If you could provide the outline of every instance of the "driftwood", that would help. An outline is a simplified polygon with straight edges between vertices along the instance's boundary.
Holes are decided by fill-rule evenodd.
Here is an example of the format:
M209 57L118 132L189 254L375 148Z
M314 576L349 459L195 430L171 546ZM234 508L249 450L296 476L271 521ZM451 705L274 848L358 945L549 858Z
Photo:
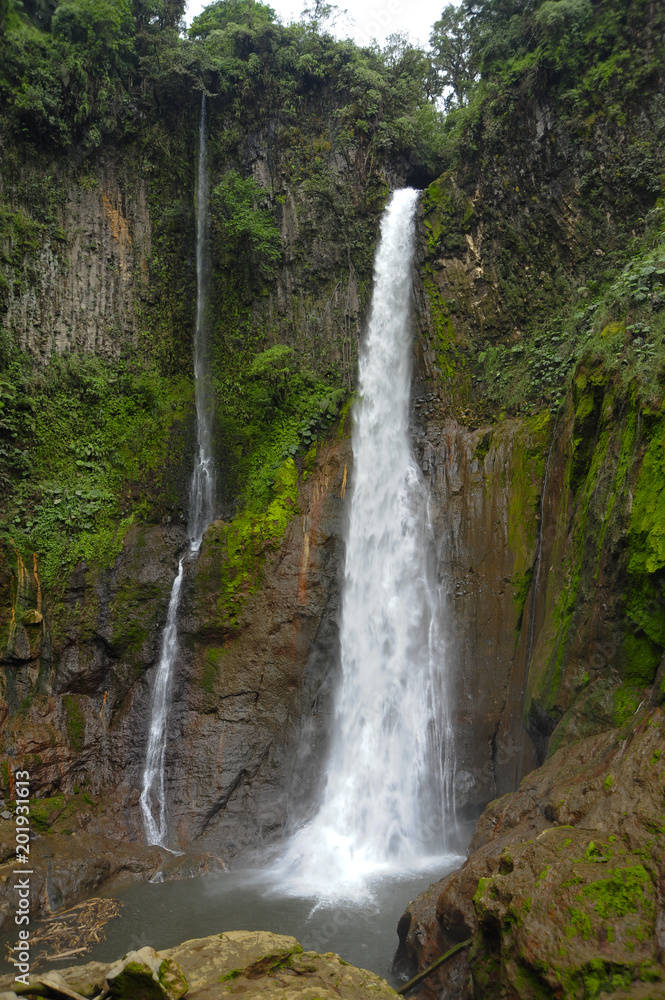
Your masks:
M55 962L86 954L97 944L106 940L104 925L111 920L119 916L122 905L117 899L93 897L66 910L55 914L39 922L38 928L31 938L31 944L40 945L42 950L34 955L37 961ZM55 989L57 984L50 984L50 988ZM35 992L23 989L22 993Z
M473 939L471 938L456 945L437 959L429 966L410 980L396 991L399 995L403 995L420 983L449 959L457 953L471 944Z

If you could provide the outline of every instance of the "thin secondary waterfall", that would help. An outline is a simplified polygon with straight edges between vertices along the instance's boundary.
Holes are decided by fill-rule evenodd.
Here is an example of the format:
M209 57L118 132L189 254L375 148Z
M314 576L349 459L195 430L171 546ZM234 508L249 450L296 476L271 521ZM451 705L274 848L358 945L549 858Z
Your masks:
M443 642L440 633L440 595L427 562L433 547L426 486L410 451L409 424L412 339L411 331L412 279L417 191L406 189L395 192L384 214L375 265L373 298L366 343L359 362L359 398L355 407L353 437L354 469L347 543L341 627L342 679L337 701L334 734L323 801L313 822L294 837L286 858L294 888L328 895L374 872L417 867L445 847L444 824L451 816L454 763L445 687Z
M197 454L190 486L188 526L189 547L187 553L181 557L171 593L153 692L151 721L140 802L148 844L164 846L168 832L165 787L165 758L172 672L177 653L177 618L185 559L197 557L204 532L214 518L215 474L212 452L212 397L208 376L208 343L206 317L208 270L207 242L208 226L207 128L205 95L201 95L196 202L196 257L197 291L194 351L195 396L197 425Z
M191 552L198 552L204 532L214 518L215 476L211 442L212 436L212 400L208 369L208 343L206 317L208 278L208 208L207 129L205 95L202 95L200 116L197 188L197 229L196 252L197 288L196 320L194 342L195 397L197 420L197 441L198 455L191 481L188 530Z

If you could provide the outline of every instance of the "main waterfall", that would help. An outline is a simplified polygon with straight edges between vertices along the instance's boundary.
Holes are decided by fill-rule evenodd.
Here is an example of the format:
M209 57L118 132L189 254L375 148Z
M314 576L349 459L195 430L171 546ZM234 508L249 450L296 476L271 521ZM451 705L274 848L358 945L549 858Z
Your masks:
M190 485L188 528L189 548L181 558L172 588L153 692L151 719L140 803L148 843L164 846L168 832L165 784L165 758L172 672L177 653L177 619L185 559L197 557L203 535L214 516L215 478L212 450L212 398L207 374L208 346L206 315L208 271L207 245L208 219L207 125L205 95L201 95L196 202L196 257L197 291L194 351L195 396L197 423L197 455Z
M417 192L408 188L395 192L384 214L376 259L372 304L366 343L359 362L359 396L354 411L353 445L354 468L347 542L341 629L342 674L323 801L313 822L294 836L285 859L294 891L322 894L350 893L372 872L420 868L445 848L445 826L452 820L454 763L445 684L443 640L440 634L440 594L427 562L433 546L426 488L410 450L409 425L412 339L410 317Z

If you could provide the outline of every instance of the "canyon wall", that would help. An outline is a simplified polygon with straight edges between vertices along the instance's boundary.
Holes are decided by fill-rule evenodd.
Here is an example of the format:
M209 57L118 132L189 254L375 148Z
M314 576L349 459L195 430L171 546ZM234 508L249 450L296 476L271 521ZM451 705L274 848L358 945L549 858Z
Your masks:
M219 484L218 511L196 563L187 564L166 761L173 841L230 862L255 849L265 850L309 815L322 779L336 677L346 500L352 480L349 409L380 215L390 189L415 177L422 182L415 288L412 432L416 457L430 489L436 563L448 613L446 667L454 678L457 817L473 819L489 800L466 867L411 905L400 924L401 961L423 967L447 946L471 935L475 952L428 982L422 995L543 996L558 988L539 979L544 952L520 957L546 925L546 905L571 874L553 863L568 834L542 845L546 824L576 828L570 839L590 885L598 863L616 868L621 849L662 879L656 853L664 846L650 791L635 833L622 818L658 770L665 631L662 596L663 409L658 365L662 308L662 64L652 46L663 34L654 5L644 5L637 30L631 27L640 90L592 82L592 96L557 95L557 75L502 84L449 120L450 148L435 171L415 170L401 150L367 145L362 124L349 134L329 93L285 117L250 97L241 111L211 94L211 316ZM194 296L194 155L199 95L189 81L185 99L150 108L140 138L107 141L90 157L49 154L30 162L8 142L2 181L3 482L6 489L0 582L2 784L7 800L12 796L11 769L20 762L31 771L35 831L53 838L76 833L110 859L109 841L142 850L138 804L154 673L170 590L183 547L193 439L191 357ZM232 260L226 216L235 197L263 227L244 236L279 251ZM575 954L566 973L575 985L606 969L608 931L592 923L598 950ZM43 890L43 910L95 887L60 871ZM662 960L655 916L641 954L647 971ZM520 939L536 885L540 925ZM11 860L10 820L0 820L2 861ZM650 876L643 899L662 907L662 890ZM122 861L145 871L155 860Z

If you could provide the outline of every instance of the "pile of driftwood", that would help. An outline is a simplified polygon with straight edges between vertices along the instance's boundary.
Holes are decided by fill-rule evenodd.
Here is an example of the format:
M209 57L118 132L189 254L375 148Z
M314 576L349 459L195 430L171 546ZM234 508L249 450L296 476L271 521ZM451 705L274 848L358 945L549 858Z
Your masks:
M31 945L41 947L40 953L35 953L35 961L55 962L86 954L97 944L106 940L104 929L106 923L119 916L122 905L118 900L110 898L97 898L93 897L66 910L58 913L40 922L39 928L31 937Z

